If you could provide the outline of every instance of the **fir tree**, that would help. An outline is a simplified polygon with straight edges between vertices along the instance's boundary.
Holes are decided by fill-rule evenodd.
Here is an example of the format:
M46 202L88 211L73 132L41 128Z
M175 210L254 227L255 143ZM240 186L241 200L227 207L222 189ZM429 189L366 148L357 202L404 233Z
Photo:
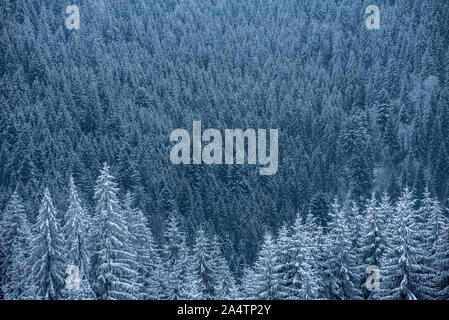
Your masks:
M65 261L64 240L60 230L55 207L54 206L48 189L45 189L44 195L37 219L34 229L35 235L31 243L31 254L29 260L29 264L31 267L30 281L32 286L36 287L36 299L54 300L62 298L61 291L64 288L65 280L64 274L65 270Z
M438 299L446 300L449 299L449 225L446 223L445 227L443 227L441 235L437 241L438 246L435 255L436 267L439 273L436 279L438 292Z
M406 188L399 199L393 216L388 220L387 231L387 250L381 261L381 271L380 288L372 292L372 299L396 299L415 300L417 293L413 277L418 267L416 264L416 252L413 241L413 236L415 228L413 207L415 202L412 200L410 191Z
M92 290L89 283L86 278L89 274L90 270L90 257L89 246L87 242L89 238L89 218L81 203L73 177L70 177L69 193L69 207L65 215L65 224L62 229L65 240L65 260L66 266L69 265L76 266L78 269L80 280L80 285L78 290L71 289L66 292L66 298L73 300L94 299L95 295Z
M377 118L376 120L380 130L381 134L383 135L385 131L387 125L388 117L390 113L389 98L386 88L382 88L379 92L376 98L375 104L377 113Z
M242 299L256 299L257 290L256 275L254 269L250 267L246 267L243 271L243 275L241 280L240 289L240 294Z
M320 252L318 238L322 235L313 217L309 214L306 218L304 232L304 244L302 248L303 252L302 256L303 260L301 263L302 279L301 287L299 291L299 296L301 299L310 300L318 299L320 287L323 285L321 281L320 274L322 267L320 264Z
M215 273L214 277L217 283L217 293L216 295L217 299L235 299L237 296L237 292L235 280L226 260L223 256L220 249L220 243L217 236L215 235L211 246L212 250L211 256L215 266Z
M161 271L162 265L156 245L153 239L152 232L147 226L147 221L142 211L133 207L134 197L128 192L125 197L123 209L124 214L127 220L130 234L131 244L136 254L136 259L135 263L138 274L135 284L135 291L138 299L157 299L160 294L160 283L158 277L162 276Z
M385 193L382 203L383 203L383 210L380 210L377 205L375 197L373 192L371 199L367 201L365 216L363 220L364 223L362 227L363 233L361 239L361 245L360 249L363 257L363 266L366 271L367 267L372 265L381 268L381 263L383 255L386 249L386 242L384 230L385 217L381 216L384 212L391 211L391 207L389 207L389 201L388 197ZM369 297L371 292L364 291L365 297Z
M278 275L276 272L276 255L275 244L270 234L266 232L264 239L259 255L255 263L254 270L255 274L254 278L255 282L255 290L254 294L256 299L266 300L275 299L279 299L280 294L279 289L279 282Z
M193 253L192 257L194 265L194 269L197 274L201 280L201 286L203 289L202 296L206 299L213 299L217 294L217 279L215 278L216 272L216 267L214 264L213 258L211 255L211 251L210 242L207 240L205 232L201 228L197 234L194 245L193 249Z
M136 298L136 289L134 284L137 274L135 267L135 263L136 257L135 252L130 242L130 234L120 206L117 194L119 190L115 182L113 177L109 172L109 166L105 163L96 182L95 193L95 198L97 202L95 215L93 219L92 242L94 245L94 249L92 261L93 288L98 299L105 300L125 299L127 300Z
M29 270L26 262L29 257L30 251L31 232L24 206L20 197L16 190L7 205L1 219L0 248L3 256L1 268L3 276L1 277L2 281L1 286L5 300L29 299L34 297L28 295L27 289L30 285L28 278Z
M344 212L339 206L336 198L332 205L332 219L330 224L330 228L328 236L328 244L329 259L327 263L327 266L330 277L329 282L329 298L337 300L358 299L362 298L361 288L357 286L358 279L356 274L353 272L355 264L357 263L356 258L351 250L351 245L350 236Z
M170 300L193 299L203 299L204 288L203 283L199 277L193 260L191 255L184 240L179 245L179 250L177 254L177 257L168 276L168 281L166 288L166 298Z
M417 299L433 299L438 297L438 279L437 258L436 253L439 237L442 236L441 211L438 201L431 198L427 186L422 197L421 205L416 212L415 222L417 231L414 236L416 243L417 249L420 254L418 257L417 263L419 266L415 276L418 288L417 295Z
M297 267L298 263L297 258L301 243L295 243L297 239L303 236L298 234L299 225L301 222L301 218L298 213L293 229L293 236L289 237L287 227L283 224L278 233L278 237L276 243L276 252L277 260L276 271L279 283L279 291L282 298L290 298L298 295L296 291L300 288L299 277Z

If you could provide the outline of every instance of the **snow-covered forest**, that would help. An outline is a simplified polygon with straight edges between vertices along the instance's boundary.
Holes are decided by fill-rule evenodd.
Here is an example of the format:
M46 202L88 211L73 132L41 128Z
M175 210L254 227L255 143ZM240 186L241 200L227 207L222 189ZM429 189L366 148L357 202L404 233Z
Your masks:
M373 194L362 210L354 200L349 208L341 208L336 198L331 205L330 220L322 225L310 212L305 218L298 214L292 227L282 226L275 237L267 231L253 267L246 267L238 282L222 253L219 237L209 237L200 226L191 245L187 243L185 231L173 213L167 218L162 247L156 243L143 212L135 207L133 195L128 192L123 200L119 199L119 188L110 172L109 165L105 164L95 184L95 213L89 213L81 202L73 177L69 181L68 210L63 215L55 209L49 190L45 189L36 222L31 226L23 203L17 192L13 194L3 214L1 225L0 243L2 250L2 288L4 299L269 299L449 299L449 220L443 215L440 203L426 188L419 204L407 187L393 206L386 192L378 202ZM379 267L379 286L374 288L367 284L367 266ZM67 265L77 266L79 282L76 290L68 284L70 273L63 275Z
M52 0L2 0L0 8L0 299L74 299L83 298L116 299L244 298L303 299L449 299L449 47L449 1L434 0L108 0L79 0L75 3ZM194 119L211 128L275 128L279 130L279 168L274 176L259 176L257 167L246 165L173 165L170 161L170 132L177 128L190 128ZM380 7L380 30L367 30L365 8L374 4ZM66 29L66 6L77 4L81 18L78 30ZM381 286L369 292L365 285L367 266L378 266ZM68 265L78 267L81 290L67 289Z

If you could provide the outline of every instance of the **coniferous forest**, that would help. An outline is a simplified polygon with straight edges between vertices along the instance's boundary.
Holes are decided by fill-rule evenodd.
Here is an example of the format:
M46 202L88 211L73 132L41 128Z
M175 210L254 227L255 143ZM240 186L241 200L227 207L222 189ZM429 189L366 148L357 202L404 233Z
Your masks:
M2 0L0 10L0 299L333 299L449 299L449 1L436 0L94 0L79 0L75 3L52 0ZM224 130L228 128L276 128L279 132L278 173L260 176L256 165L172 164L170 133L179 127L191 132L194 121L202 121L203 127ZM365 9L372 4L380 7L380 29L367 29ZM67 6L79 6L80 29L66 28Z

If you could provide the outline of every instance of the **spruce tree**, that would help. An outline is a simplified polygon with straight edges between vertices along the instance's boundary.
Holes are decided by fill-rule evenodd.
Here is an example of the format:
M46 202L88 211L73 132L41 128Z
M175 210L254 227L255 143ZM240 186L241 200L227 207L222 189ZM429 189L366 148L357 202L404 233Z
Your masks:
M276 253L277 259L276 272L278 277L280 294L283 299L295 297L296 290L300 287L298 271L297 268L298 264L297 259L301 244L296 242L300 236L302 240L302 235L298 235L297 229L299 229L298 223L301 224L301 218L298 213L293 229L293 233L292 237L289 236L287 227L283 224L278 233L278 237L276 243Z
M255 282L254 287L255 291L254 293L256 299L266 300L275 299L279 299L280 295L278 274L276 272L276 264L277 266L275 243L272 238L271 234L267 232L265 235L263 243L254 267L255 276L254 277Z
M414 273L420 268L416 263L416 250L413 237L415 231L414 212L414 202L411 196L411 192L406 188L399 199L392 217L388 220L386 238L387 236L387 249L381 261L382 270L381 268L380 288L372 291L372 299L388 299L413 300L417 299L417 294L414 279Z
M416 273L417 291L417 299L433 299L438 298L439 284L439 276L437 250L439 245L439 238L443 236L443 229L441 213L441 209L438 200L432 198L427 186L422 196L421 205L416 212L415 222L417 231L414 238L417 248L419 254L417 262L419 268Z
M215 273L214 277L217 283L217 287L216 299L235 299L237 296L236 285L234 277L230 269L226 260L223 256L220 247L220 243L218 237L215 235L211 245L212 250L211 257L212 255L212 260L215 266Z
M199 277L201 281L201 286L204 291L202 292L203 298L208 299L213 299L217 294L217 279L215 277L217 271L213 259L214 258L211 254L211 249L209 240L206 237L206 235L203 229L200 229L197 234L194 245L192 257L195 271Z
M240 297L242 299L253 300L257 298L256 296L257 292L256 274L253 268L251 267L248 267L244 268L242 277L241 282L239 287Z
M31 267L30 281L32 286L36 287L36 299L55 300L63 298L61 292L65 285L65 279L64 275L65 269L65 259L64 240L57 219L57 214L48 189L45 189L44 195L34 228L35 234L31 243L31 254L29 260L29 264Z
M109 166L105 163L96 182L95 191L95 198L97 202L92 230L92 243L94 244L92 262L93 289L98 299L105 300L128 299L135 299L137 295L137 291L134 285L137 274L135 267L136 256L131 244L129 230L121 209L117 194L119 190L113 176L109 173Z
M332 205L332 217L328 237L328 257L327 266L330 278L329 281L329 298L337 300L360 299L362 298L361 288L357 286L358 284L358 275L354 273L354 267L357 262L355 255L351 250L351 246L350 235L347 222L344 211L339 206L336 198Z
M386 249L386 241L384 227L385 218L382 216L383 212L390 210L388 197L385 193L383 202L384 210L380 210L377 204L374 193L373 192L371 199L367 201L365 216L364 216L362 228L361 245L360 249L362 253L364 272L368 266L376 266L380 269L383 255ZM365 298L369 298L372 293L366 290L369 288L364 288L363 293L364 291Z
M35 298L27 294L27 288L30 284L28 280L29 271L27 263L30 253L31 232L25 209L21 199L16 190L11 197L2 216L1 222L0 243L0 247L3 257L1 266L2 274L1 288L3 292L4 299L9 300L26 299Z
M168 275L165 292L166 293L164 297L169 300L196 299L204 299L203 293L205 288L202 281L199 276L195 267L194 261L184 240L183 239L178 248L179 250Z
M306 218L304 229L304 243L302 248L303 252L302 256L303 260L301 263L301 268L302 276L301 287L299 291L299 298L307 300L314 300L319 298L319 290L322 285L321 278L322 265L320 263L320 251L318 239L322 235L320 230L311 214L309 214Z
M159 278L162 274L162 265L158 250L153 238L151 230L148 227L147 221L142 211L133 207L134 198L131 193L128 192L125 197L123 211L128 223L131 241L132 246L136 253L136 271L139 273L135 282L135 287L137 298L145 300L150 299L157 299L160 295L160 285Z
M64 294L67 299L73 300L94 299L95 295L91 288L89 281L87 280L90 270L90 255L89 246L87 242L89 238L89 218L87 212L83 207L76 188L73 177L70 177L69 192L69 207L65 215L65 224L62 229L65 240L65 265L76 266L80 282L79 285L79 289L66 289Z
M362 289L363 275L365 271L364 264L363 254L362 249L362 221L364 217L361 216L359 208L354 200L346 218L346 222L348 227L349 236L349 240L351 244L350 251L349 253L351 256L352 261L351 262L350 270L353 276L353 281L354 287L358 289ZM357 295L357 299L361 298Z
M435 255L436 267L439 272L436 281L438 291L437 294L437 298L443 300L449 300L449 224L446 223L442 230L441 236L437 239L438 246Z

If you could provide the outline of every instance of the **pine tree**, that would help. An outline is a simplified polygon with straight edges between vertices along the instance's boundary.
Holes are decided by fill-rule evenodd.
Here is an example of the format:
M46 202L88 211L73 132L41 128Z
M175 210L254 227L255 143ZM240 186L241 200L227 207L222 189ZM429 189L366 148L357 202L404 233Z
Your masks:
M249 267L245 267L247 268L244 268L239 291L240 293L240 298L243 299L252 300L256 299L257 289L256 278L256 274L253 268Z
M135 287L137 298L145 300L150 299L157 299L160 295L160 285L158 277L162 276L162 265L157 248L153 238L151 230L147 226L148 224L146 219L141 210L133 208L134 197L128 192L125 197L123 211L128 223L132 245L136 253L136 266L138 274L135 284Z
M384 209L381 211L377 205L374 192L371 199L367 201L365 216L363 220L361 243L361 251L363 258L363 266L366 271L367 267L372 265L381 268L381 263L383 255L386 249L386 241L383 228L384 228L385 217L381 216L384 212L393 210L389 206L389 201L388 196L384 193L383 203ZM365 297L368 298L371 292L364 291Z
M62 298L61 291L64 288L65 280L64 274L65 270L65 261L64 241L56 216L56 210L54 206L48 189L45 189L44 195L35 226L34 225L35 235L31 243L31 253L29 261L31 268L30 280L32 286L36 286L36 299L54 300Z
M356 289L362 289L362 276L365 270L364 265L364 261L362 249L362 219L359 208L354 200L346 218L346 222L348 227L349 236L349 240L351 244L350 251L352 261L351 262L350 270L353 276L353 283ZM360 296L356 297L360 299Z
M417 231L414 237L419 254L417 262L419 269L415 276L418 288L417 293L417 299L433 299L438 297L438 278L437 259L436 252L439 244L438 239L442 236L441 213L440 205L436 199L432 199L426 186L422 198L421 205L416 212L415 222Z
M181 250L186 241L184 233L180 229L177 218L174 213L170 213L165 231L164 232L164 241L161 254L164 273L168 281L161 281L162 288L162 292L167 292L173 289L175 293L170 295L172 297L177 297L178 295L177 290L179 278L179 276L175 274L175 265L184 263L181 259ZM177 265L178 269L184 270L184 268ZM187 253L183 259L188 259ZM172 285L171 282L175 282ZM165 297L169 299L169 296Z
M314 264L313 255L305 255L302 264L301 262L302 274L302 282L301 287L299 290L299 297L303 300L314 300L318 298L319 287L317 273L314 268ZM309 252L306 250L306 254Z
M211 249L210 244L203 229L200 229L197 234L194 245L193 249L193 253L192 257L194 265L194 269L197 274L201 280L201 286L203 289L202 295L204 299L213 299L217 294L217 281L216 277L215 279L216 271L213 259L211 255Z
M413 207L414 203L411 197L411 192L406 188L399 199L393 216L388 220L387 229L387 250L381 261L382 270L381 268L380 288L372 291L372 299L395 299L416 300L416 289L413 277L414 274L419 267L416 263L416 252L413 241L413 236L415 228Z
M180 229L178 221L175 215L171 214L168 218L167 226L164 234L164 238L165 242L163 246L162 254L166 270L169 271L179 257L180 250L181 246L185 241L185 235Z
M436 278L437 289L439 289L437 298L443 300L449 300L449 225L446 223L442 229L441 236L437 240L437 249L435 255L436 267L439 272L437 279Z
M65 295L67 299L74 300L95 299L95 295L91 288L89 283L86 277L89 275L90 269L90 257L89 246L87 242L89 231L89 218L86 211L83 207L79 198L77 189L75 185L73 177L70 177L69 193L69 207L65 215L65 224L62 229L65 240L65 264L74 266L78 269L80 281L79 289L71 289L66 291Z
M387 126L388 115L390 114L389 97L386 88L382 88L378 93L375 103L377 114L377 118L376 120L382 135L384 134L386 126Z
M123 216L117 195L119 190L115 182L113 177L109 172L109 166L105 163L96 182L95 193L95 198L97 202L95 215L93 219L92 241L94 248L92 263L93 288L98 299L105 300L125 299L126 300L136 298L136 290L134 284L137 274L135 270L135 262L136 258L135 253L130 242L130 233L128 229L126 221Z
M164 233L164 238L165 242L163 246L162 253L164 276L162 286L163 298L170 300L191 299L199 299L203 298L204 289L198 274L192 257L187 246L184 232L180 230L177 218L173 212L168 217L167 227Z
M212 260L215 266L215 273L214 277L217 281L217 290L216 299L235 299L237 296L236 285L234 277L230 269L226 260L223 256L220 249L220 243L217 236L214 236L211 247L212 247L212 251L211 256L212 256Z
M396 202L399 197L401 192L399 184L395 175L392 173L390 177L389 183L387 187L387 191L390 199L392 203L396 203Z
M280 298L295 299L316 299L318 296L319 272L319 266L316 259L319 252L317 248L316 237L316 231L317 227L311 214L307 216L306 223L303 223L302 217L298 214L293 227L292 234L289 238L287 234L287 229L279 231L279 238L277 244L277 260L278 266L277 268L280 293Z
M276 243L276 252L277 260L276 271L279 283L279 291L282 299L291 298L296 295L298 295L296 291L300 287L299 278L297 267L298 263L296 259L298 255L297 253L300 248L301 243L299 245L295 242L297 233L297 229L299 229L299 224L301 224L301 218L298 213L293 229L293 236L289 238L287 226L283 225L278 232L278 237ZM298 238L303 236L298 234Z
M414 195L414 199L416 199L416 207L414 208L418 209L421 205L421 202L423 198L424 192L425 194L426 182L424 172L424 168L422 164L419 164L415 177L414 182L413 189Z
M310 251L310 255L313 255L313 272L316 274L315 279L316 279L318 288L317 299L329 299L330 297L328 287L326 284L330 282L331 274L327 264L329 255L328 244L328 239L327 234L324 233L322 228L318 225L314 217L309 213L306 219L306 230L312 244Z
M194 299L203 299L204 286L198 275L194 262L190 253L184 240L178 246L179 251L172 267L168 275L165 298L169 300Z
M299 296L301 299L310 300L318 299L320 287L322 286L320 274L322 267L320 264L320 252L318 238L322 235L314 219L310 213L306 218L304 232L304 244L302 248L303 252L302 256L303 258L301 265L302 276L301 287L299 291Z
M310 211L311 213L319 224L324 228L326 228L329 221L329 207L327 202L323 194L321 193L317 193L312 199L310 205Z
M427 164L427 156L428 148L425 130L423 115L423 111L419 108L414 120L410 146L411 148L411 152L416 160L421 163Z
M383 142L384 144L387 148L387 156L394 161L397 161L399 156L400 150L400 145L398 141L396 124L394 119L391 113L388 117L387 122L385 126L385 131L383 137Z
M29 299L34 297L28 295L27 288L29 286L28 277L29 271L26 262L29 257L30 251L31 232L24 206L20 197L16 190L11 197L2 216L0 232L0 249L4 258L0 261L2 262L1 269L2 277L1 288L3 292L4 299L8 300L25 299Z
M344 212L339 206L336 198L332 205L332 219L328 236L328 244L329 259L327 263L328 272L330 277L329 282L329 298L337 300L358 299L362 298L361 288L357 287L357 275L352 272L356 263L357 263L356 258L351 250L351 245L350 236Z
M255 282L255 298L263 300L279 299L280 295L279 288L279 280L276 271L276 251L274 242L271 235L267 232L265 235L261 250L255 264L254 270L255 274L254 278Z

